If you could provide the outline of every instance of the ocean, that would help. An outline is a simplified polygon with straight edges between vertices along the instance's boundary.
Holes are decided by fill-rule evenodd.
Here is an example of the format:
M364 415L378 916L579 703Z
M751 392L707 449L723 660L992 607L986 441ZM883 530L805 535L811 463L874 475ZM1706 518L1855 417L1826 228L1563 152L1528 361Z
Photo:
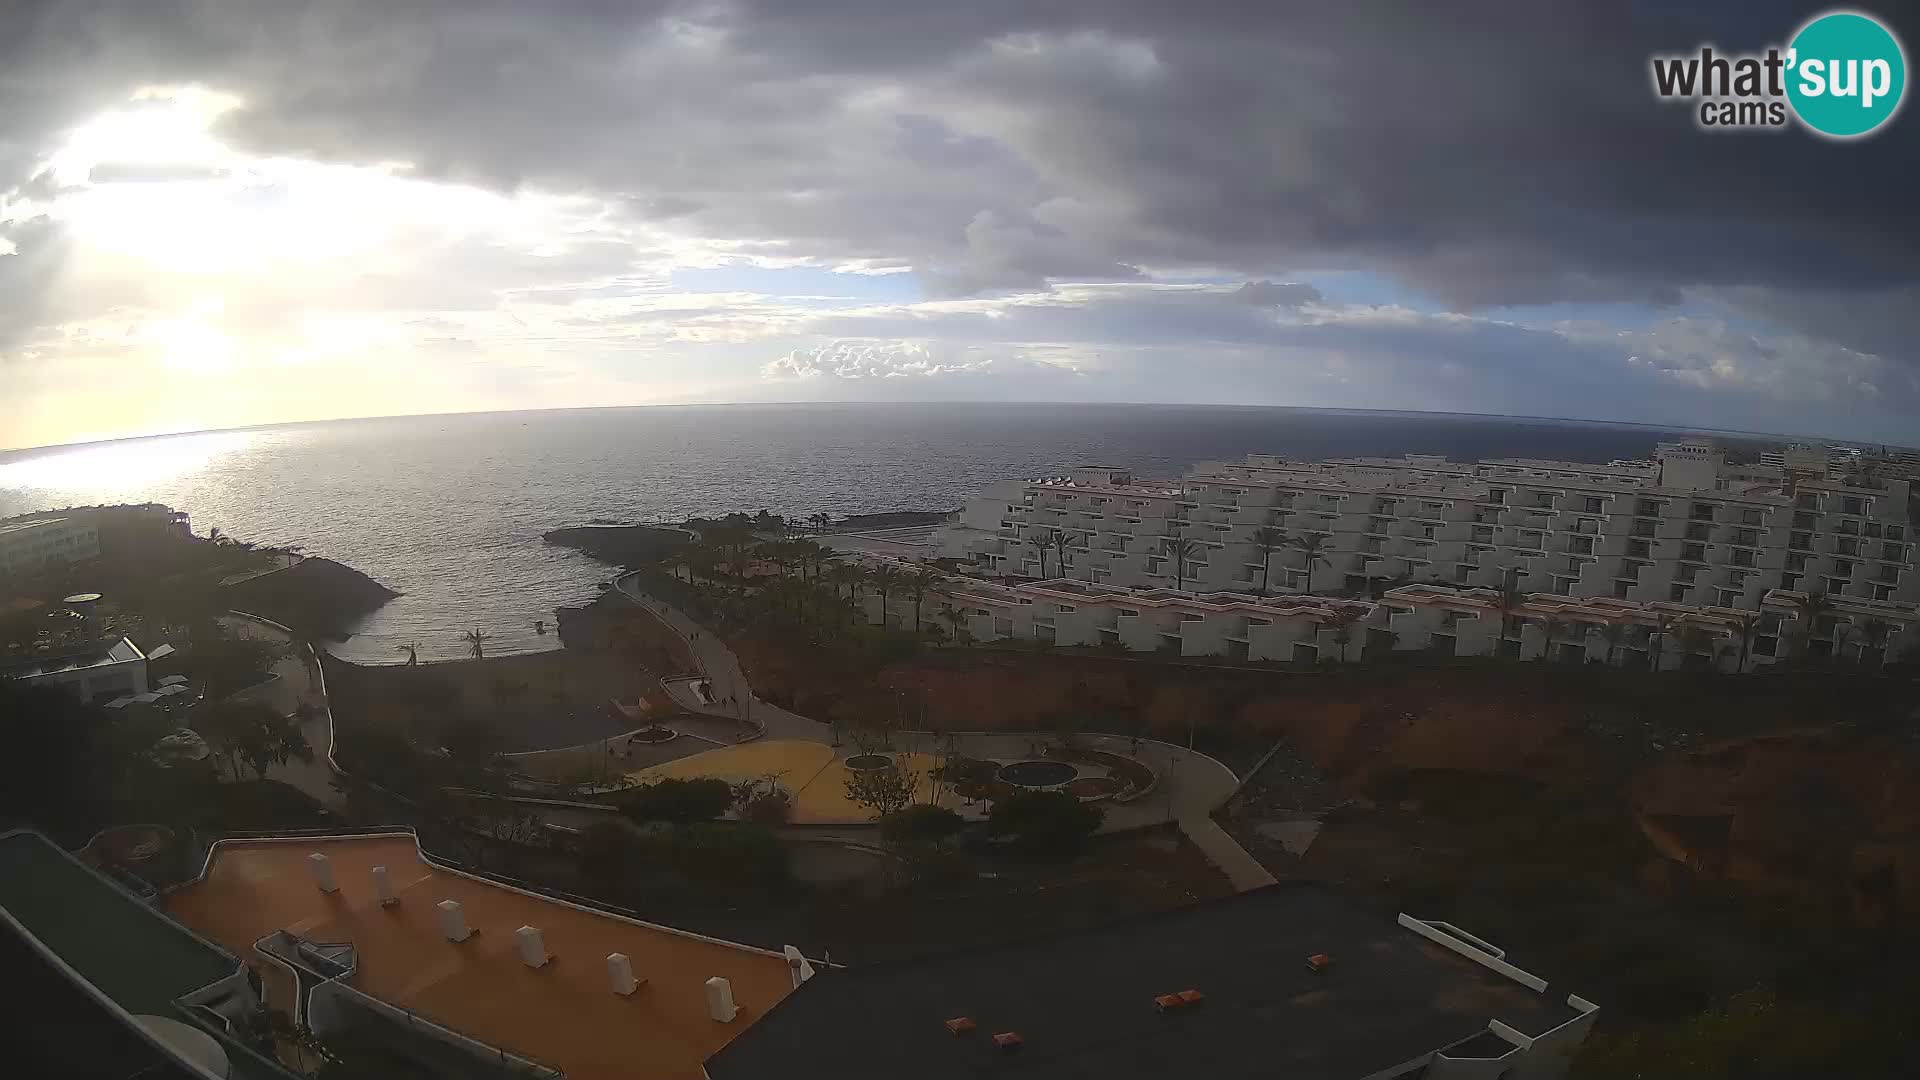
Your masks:
M292 546L354 566L403 594L364 621L335 652L365 662L397 662L399 644L418 641L422 660L463 656L459 633L475 626L490 634L493 652L522 652L556 647L552 609L592 598L612 568L540 539L547 529L599 519L639 521L764 508L789 516L951 509L991 480L1051 474L1085 461L1132 468L1140 476L1176 477L1193 462L1267 452L1299 457L1440 453L1456 459L1521 456L1593 461L1649 456L1654 443L1675 433L1634 425L1475 416L1210 406L995 404L810 404L643 407L388 418L298 424L0 453L0 516L77 505L158 501L190 513L195 528L264 544Z

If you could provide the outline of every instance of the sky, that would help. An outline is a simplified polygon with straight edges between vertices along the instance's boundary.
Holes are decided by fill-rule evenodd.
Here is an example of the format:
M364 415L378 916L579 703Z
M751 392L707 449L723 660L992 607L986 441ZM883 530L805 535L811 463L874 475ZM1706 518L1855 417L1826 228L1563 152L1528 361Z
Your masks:
M729 401L1113 401L1258 404L1521 414L1920 443L1920 128L1910 107L1870 139L1834 142L1801 129L1710 133L1650 90L1651 54L1781 45L1819 6L1762 2L1347 3L982 0L935 5L889 0L328 0L14 0L0 7L0 448L333 417L519 408ZM1920 22L1889 5L1877 11L1910 44Z

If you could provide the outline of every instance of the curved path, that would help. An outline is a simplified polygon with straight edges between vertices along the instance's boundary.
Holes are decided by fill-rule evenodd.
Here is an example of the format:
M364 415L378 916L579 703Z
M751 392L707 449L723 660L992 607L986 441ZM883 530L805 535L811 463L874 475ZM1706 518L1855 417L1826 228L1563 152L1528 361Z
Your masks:
M1141 740L1135 755L1156 771L1160 781L1149 795L1127 803L1107 802L1104 831L1117 831L1172 821L1241 891L1275 883L1273 876L1213 821L1210 815L1230 798L1239 783L1231 770L1209 756L1157 740ZM667 602L642 590L637 572L616 578L615 591L653 614L686 642L718 702L709 706L686 687L673 695L676 702L696 713L737 718L764 725L767 737L833 743L831 727L756 698L735 655L725 642ZM1047 737L1040 734L976 733L955 736L960 745L976 756L1004 758L1036 753ZM901 732L897 740L902 750L931 749L932 737L922 732ZM1113 736L1092 736L1092 741L1111 751L1126 753L1133 749L1131 740Z

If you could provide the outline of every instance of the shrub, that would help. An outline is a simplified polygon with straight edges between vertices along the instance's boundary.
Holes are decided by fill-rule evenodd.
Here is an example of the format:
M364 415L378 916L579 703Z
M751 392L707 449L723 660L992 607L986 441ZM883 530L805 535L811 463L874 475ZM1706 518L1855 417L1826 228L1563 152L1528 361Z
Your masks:
M615 801L626 816L636 822L664 821L679 824L711 821L725 814L734 803L734 791L725 781L713 778L682 779L669 778L623 790Z
M1020 790L996 800L989 817L988 832L991 836L1010 837L1017 848L1030 853L1061 856L1076 854L1083 849L1102 821L1103 815L1100 810L1062 792Z
M954 811L944 807L923 804L908 807L881 819L881 838L888 846L920 848L939 848L964 827L964 820Z

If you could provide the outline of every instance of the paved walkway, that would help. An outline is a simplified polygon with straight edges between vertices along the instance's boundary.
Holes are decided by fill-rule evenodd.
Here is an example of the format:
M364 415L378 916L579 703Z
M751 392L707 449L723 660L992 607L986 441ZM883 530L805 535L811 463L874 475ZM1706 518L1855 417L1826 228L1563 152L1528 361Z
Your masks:
M303 722L302 731L314 753L311 761L290 760L284 764L269 766L265 778L284 782L306 793L328 809L342 812L346 799L333 783L334 775L325 758L332 738L325 694L304 649L295 644L290 634L239 615L224 615L218 620L222 627L240 637L272 640L288 647L288 655L274 664L271 670L280 678L256 696L288 716L303 704L314 706L311 718Z
M1159 779L1154 792L1128 803L1105 801L1103 831L1119 831L1172 821L1240 891L1273 884L1275 879L1209 816L1230 798L1239 782L1230 769L1208 756L1164 741L1140 740L1137 751L1132 740L1120 736L1089 736L1094 747L1116 753L1133 754L1153 768ZM833 742L830 727L755 698L737 659L726 643L665 601L640 590L637 574L616 579L615 589L656 616L685 639L720 705L708 706L687 683L669 694L693 712L738 717L739 710L725 701L748 702L747 717L765 724L768 738ZM1051 739L1040 733L975 733L953 735L960 753L1004 760L1037 755ZM934 749L934 737L924 732L900 732L892 739L896 751L927 752Z

